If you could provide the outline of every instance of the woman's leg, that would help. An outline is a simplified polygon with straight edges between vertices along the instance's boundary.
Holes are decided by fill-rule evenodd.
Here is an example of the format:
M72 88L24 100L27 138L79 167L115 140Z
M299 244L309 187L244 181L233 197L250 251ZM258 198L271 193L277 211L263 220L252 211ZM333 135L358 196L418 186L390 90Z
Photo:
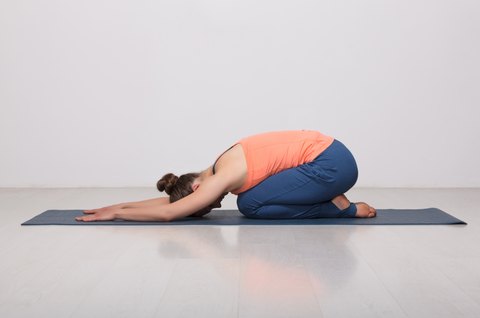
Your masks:
M253 188L239 195L237 199L237 204L241 212L248 217L255 218L277 218L281 219L290 218L348 217L354 217L357 209L353 203L346 210L340 210L331 200L349 190L355 184L358 174L357 166L354 157L343 144L335 140L333 144L312 161L301 166L283 171L268 178Z

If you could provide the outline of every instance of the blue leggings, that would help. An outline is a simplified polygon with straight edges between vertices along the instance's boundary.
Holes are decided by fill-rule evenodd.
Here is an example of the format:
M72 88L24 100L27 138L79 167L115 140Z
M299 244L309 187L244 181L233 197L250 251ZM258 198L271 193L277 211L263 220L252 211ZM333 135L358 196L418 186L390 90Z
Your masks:
M357 165L354 158L350 151L340 142L336 140L330 146L312 161L303 165L283 171L269 177L254 187L238 195L237 205L241 213L250 218L265 219L289 219L322 218L354 217L357 210L355 205L351 204L349 208L341 210L331 202L333 198L346 192L355 185L358 175Z

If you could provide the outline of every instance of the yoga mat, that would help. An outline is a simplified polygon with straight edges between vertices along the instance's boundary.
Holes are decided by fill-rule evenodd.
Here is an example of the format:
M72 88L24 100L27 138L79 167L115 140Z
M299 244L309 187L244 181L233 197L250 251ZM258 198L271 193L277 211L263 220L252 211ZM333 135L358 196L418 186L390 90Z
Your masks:
M169 222L150 222L128 221L121 220L109 221L84 222L75 220L76 217L85 215L82 210L48 210L21 224L24 225L70 225L87 226L91 225L95 226L106 225L110 226L129 225L236 225L432 225L455 224L468 224L436 208L429 208L427 209L377 209L377 216L373 218L328 218L306 219L251 219L244 216L237 210L214 210L203 217L188 217Z

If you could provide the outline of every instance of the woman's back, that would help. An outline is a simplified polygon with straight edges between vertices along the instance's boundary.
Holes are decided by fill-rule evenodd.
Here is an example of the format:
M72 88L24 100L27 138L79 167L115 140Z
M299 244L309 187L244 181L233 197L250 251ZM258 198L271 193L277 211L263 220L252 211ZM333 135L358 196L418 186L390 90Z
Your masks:
M253 187L268 177L284 170L299 166L303 164L311 161L331 145L334 139L315 131L301 130L303 131L282 131L265 133L251 136L241 140L217 159L219 161L215 165L215 171L218 171L219 163L223 169L227 169L234 175L240 172L239 180L235 184L235 189L229 190L236 195Z

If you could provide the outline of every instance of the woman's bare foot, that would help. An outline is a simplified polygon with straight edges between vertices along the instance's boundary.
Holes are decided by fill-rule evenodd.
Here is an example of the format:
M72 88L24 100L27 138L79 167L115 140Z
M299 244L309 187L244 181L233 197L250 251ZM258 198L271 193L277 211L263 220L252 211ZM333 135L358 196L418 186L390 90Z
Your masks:
M355 217L364 218L371 217L375 217L376 215L376 211L372 206L371 208L368 204L361 202L357 203L355 203L357 210ZM342 194L332 199L332 201L340 210L344 210L348 208L351 204L344 194Z
M376 215L376 209L363 202L358 202L360 203L355 203L355 204L357 208L357 212L355 216L355 217L364 218L368 218L375 217Z

